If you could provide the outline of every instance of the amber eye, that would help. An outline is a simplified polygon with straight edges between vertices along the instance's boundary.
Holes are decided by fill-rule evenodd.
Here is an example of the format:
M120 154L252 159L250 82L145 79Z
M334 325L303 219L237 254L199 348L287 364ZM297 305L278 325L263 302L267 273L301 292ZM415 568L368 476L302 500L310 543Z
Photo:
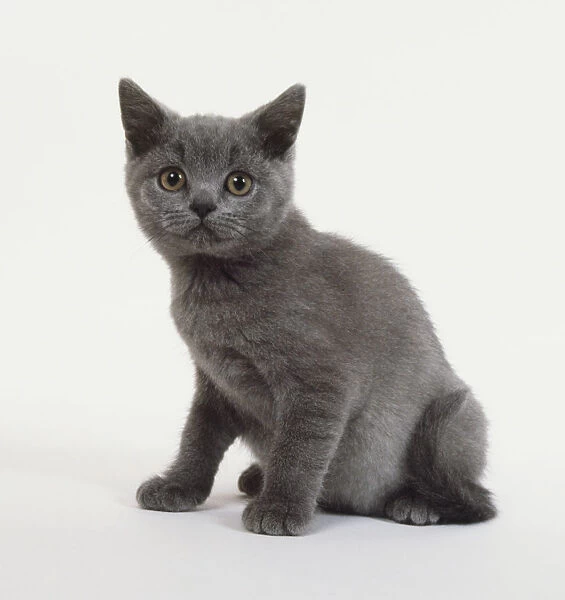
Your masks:
M183 187L186 182L186 178L184 174L180 169L176 168L168 168L160 173L159 180L161 185L165 190L170 191L177 191Z
M240 196L246 195L250 191L252 184L252 178L247 174L243 172L234 172L229 174L226 180L226 187L229 192L235 195Z

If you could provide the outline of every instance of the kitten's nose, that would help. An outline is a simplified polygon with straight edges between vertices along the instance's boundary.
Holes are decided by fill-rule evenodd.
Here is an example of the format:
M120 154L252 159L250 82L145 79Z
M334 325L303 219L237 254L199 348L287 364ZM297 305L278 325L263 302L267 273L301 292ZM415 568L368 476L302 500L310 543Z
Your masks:
M216 209L216 205L214 201L209 197L205 196L206 197L195 198L190 205L191 210L197 214L200 218L202 220L211 212Z

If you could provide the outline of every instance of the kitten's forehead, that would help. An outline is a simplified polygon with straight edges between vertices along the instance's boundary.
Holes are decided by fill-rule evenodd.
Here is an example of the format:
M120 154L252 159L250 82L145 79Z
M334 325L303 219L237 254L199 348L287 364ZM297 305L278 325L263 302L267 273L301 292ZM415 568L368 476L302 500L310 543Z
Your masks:
M217 116L201 115L181 118L176 128L175 135L175 148L181 152L183 162L197 166L204 169L212 169L233 164L242 158L253 153L252 140L248 126L240 119Z

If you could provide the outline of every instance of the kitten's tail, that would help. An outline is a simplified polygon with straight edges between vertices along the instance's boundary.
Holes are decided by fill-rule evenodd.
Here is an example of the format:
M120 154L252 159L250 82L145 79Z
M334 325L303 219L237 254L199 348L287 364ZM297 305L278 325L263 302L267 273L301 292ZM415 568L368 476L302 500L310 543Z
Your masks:
M414 432L408 452L408 464L412 479L412 485L417 492L427 499L441 517L442 523L470 523L483 521L493 518L496 514L490 491L449 465L449 457L441 454L442 449L441 445L447 424L457 415L465 402L468 392L463 390L431 401L425 410Z

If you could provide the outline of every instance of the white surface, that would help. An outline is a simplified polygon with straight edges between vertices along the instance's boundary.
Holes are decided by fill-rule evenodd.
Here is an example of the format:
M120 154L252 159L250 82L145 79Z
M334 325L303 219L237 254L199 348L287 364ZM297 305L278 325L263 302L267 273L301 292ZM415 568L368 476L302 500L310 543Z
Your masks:
M565 499L562 372L565 343L563 259L565 131L564 6L561 1L385 2L202 2L159 3L4 3L0 16L1 115L0 318L0 598L7 598L375 598L561 598L565 591L561 572L565 526L561 514ZM168 274L137 230L123 188L123 141L117 101L117 78L131 75L151 93L177 110L240 114L268 100L297 80L308 84L308 102L298 147L297 201L320 229L337 230L394 258L419 288L454 365L481 398L493 425L489 483L497 496L502 515L492 523L469 527L410 528L374 519L318 515L312 535L297 539L268 538L245 533L239 521L244 502L235 492L236 476L249 460L242 448L230 449L209 504L193 514L171 515L140 511L134 504L135 487L172 457L191 394L192 374L186 352L168 316Z

